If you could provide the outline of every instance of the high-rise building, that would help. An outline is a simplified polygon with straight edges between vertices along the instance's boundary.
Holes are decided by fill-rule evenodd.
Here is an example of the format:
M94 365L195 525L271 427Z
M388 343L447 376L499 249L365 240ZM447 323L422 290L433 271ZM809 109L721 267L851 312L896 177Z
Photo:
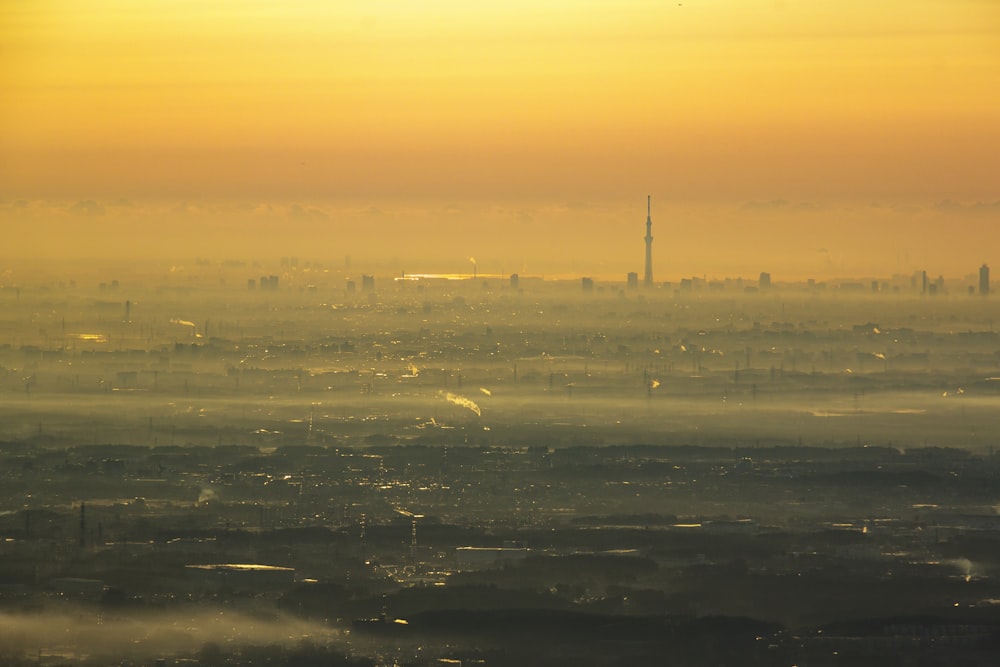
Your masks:
M771 274L768 272L761 272L759 275L759 289L764 290L771 288Z
M930 285L932 289L931 293L943 295L945 292L945 288L943 275L939 275L937 279L933 281Z
M988 266L984 263L979 270L979 293L984 296L988 295L990 290L990 271Z
M515 273L510 275L510 288L514 290L519 289L519 275Z
M651 196L647 195L647 216L646 225L645 248L645 260L644 287L648 288L653 286L652 258L652 245L653 237L651 233Z
M629 272L627 275L627 286L630 290L638 288L638 274L635 272Z

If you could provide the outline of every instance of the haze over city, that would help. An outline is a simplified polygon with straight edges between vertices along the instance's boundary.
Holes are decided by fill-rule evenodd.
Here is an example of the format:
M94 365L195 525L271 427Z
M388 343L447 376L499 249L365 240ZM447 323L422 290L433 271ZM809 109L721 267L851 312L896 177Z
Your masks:
M8 0L0 15L0 664L90 667L558 665L994 665L1000 650L1000 299L996 283L1000 257L1000 5L989 0L772 0L416 2Z
M659 276L735 277L764 270L795 278L907 273L921 268L959 277L986 260L984 249L997 241L1000 91L1000 8L984 0L796 2L792 0L710 0L676 3L634 2L374 3L249 2L223 7L192 2L16 2L0 8L4 66L0 72L0 219L7 234L4 257L15 259L249 257L263 253L308 255L320 245L331 255L395 262L410 271L456 271L472 255L492 272L620 274L634 268L646 193L654 194Z

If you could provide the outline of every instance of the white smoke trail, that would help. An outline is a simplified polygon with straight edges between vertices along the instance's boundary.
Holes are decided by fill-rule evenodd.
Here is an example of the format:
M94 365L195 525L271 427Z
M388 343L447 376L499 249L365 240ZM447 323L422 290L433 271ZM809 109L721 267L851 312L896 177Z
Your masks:
M212 500L216 497L216 492L212 489L207 487L203 487L200 492L197 502L198 506Z
M481 416L481 410L477 404L468 398L448 392L439 392L446 400L454 404L468 409L475 413L477 416Z

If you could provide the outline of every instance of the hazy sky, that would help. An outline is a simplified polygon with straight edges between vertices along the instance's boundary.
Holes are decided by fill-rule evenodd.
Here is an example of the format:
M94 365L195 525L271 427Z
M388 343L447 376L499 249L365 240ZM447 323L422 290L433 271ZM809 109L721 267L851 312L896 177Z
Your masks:
M665 281L691 275L887 273L917 269L962 275L985 261L1000 262L1000 121L1000 3L990 0L544 0L420 1L7 0L0 5L0 223L9 231L0 258L120 254L228 257L293 253L312 258L397 257L414 271L451 269L440 264L476 256L496 270L611 272L642 269L645 195L653 194L656 277ZM548 260L571 253L573 262Z

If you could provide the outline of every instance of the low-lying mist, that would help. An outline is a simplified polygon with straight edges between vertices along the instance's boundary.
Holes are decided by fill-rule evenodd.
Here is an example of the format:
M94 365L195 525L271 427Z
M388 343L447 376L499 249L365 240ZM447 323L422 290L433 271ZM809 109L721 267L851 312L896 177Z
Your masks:
M0 440L59 444L206 445L363 445L367 442L502 444L504 439L548 445L741 438L746 441L776 439L807 444L866 441L905 445L939 444L972 448L990 447L990 415L1000 399L1000 334L992 330L991 297L968 296L961 290L931 297L914 292L908 276L877 282L878 292L818 285L784 284L761 292L744 280L665 284L651 290L630 290L611 282L586 293L577 283L524 277L517 287L503 280L396 280L284 257L281 263L199 263L154 279L148 266L130 273L119 267L98 284L93 276L0 288Z
M97 395L9 395L0 407L0 439L73 444L124 444L146 446L234 444L268 447L296 444L360 446L376 437L402 443L418 441L423 444L504 444L505 440L523 441L528 436L550 446L579 444L566 437L567 429L584 434L584 443L660 442L689 436L695 442L713 439L776 440L828 445L837 442L912 445L932 444L979 449L994 445L992 428L1000 395L954 386L899 389L868 382L865 389L820 386L760 387L665 378L655 389L622 389L578 383L551 388L526 384L494 386L488 395L472 387L450 391L433 387L398 386L378 393L324 393L265 397L257 400L238 396L164 396L153 393Z
M340 636L339 630L322 624L292 617L270 609L256 613L227 608L199 607L167 611L145 610L115 613L85 606L69 606L32 613L0 612L0 626L4 627L0 641L0 654L40 656L63 655L102 657L115 662L121 659L147 659L167 655L173 656L194 655L207 644L220 644L228 647L270 645L292 646L304 641L326 644Z

